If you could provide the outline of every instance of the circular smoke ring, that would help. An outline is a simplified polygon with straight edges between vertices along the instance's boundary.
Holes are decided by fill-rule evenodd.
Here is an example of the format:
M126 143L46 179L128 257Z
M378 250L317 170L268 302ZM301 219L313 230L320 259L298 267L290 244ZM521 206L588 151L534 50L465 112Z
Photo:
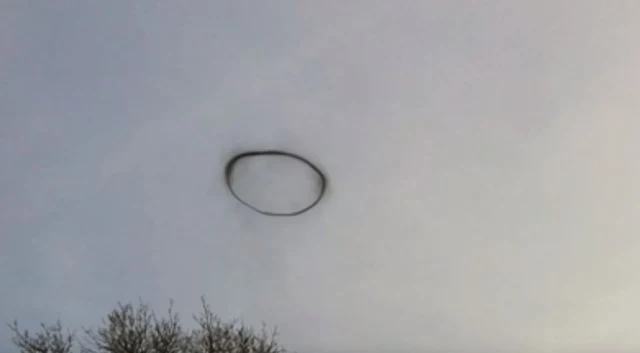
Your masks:
M323 172L314 164L305 158L295 154L283 151L275 150L265 150L263 151L250 151L237 154L228 161L225 166L225 181L228 188L231 193L239 202L257 212L264 215L271 216L294 216L299 215L309 210L317 205L323 197L327 186L327 179ZM234 168L238 162L245 158L254 157L259 157L262 156L279 156L293 159L306 165L318 176L319 189L318 194L314 201L305 207L292 212L273 212L261 209L242 199L236 192L233 187L233 174Z

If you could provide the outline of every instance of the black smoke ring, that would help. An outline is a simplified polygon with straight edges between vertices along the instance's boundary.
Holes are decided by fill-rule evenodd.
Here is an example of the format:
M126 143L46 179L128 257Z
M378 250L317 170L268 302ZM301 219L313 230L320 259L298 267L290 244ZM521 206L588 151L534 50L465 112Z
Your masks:
M327 184L327 179L325 175L317 166L307 159L293 153L277 150L265 150L261 151L249 151L238 154L234 156L226 163L224 172L226 185L231 193L239 202L257 212L264 215L271 216L294 216L299 215L309 210L317 205L324 196ZM291 158L303 163L313 170L319 176L319 190L317 198L312 203L305 207L296 211L283 213L277 212L272 212L260 209L252 205L239 197L233 188L232 179L233 170L237 162L245 158L257 156L279 156Z

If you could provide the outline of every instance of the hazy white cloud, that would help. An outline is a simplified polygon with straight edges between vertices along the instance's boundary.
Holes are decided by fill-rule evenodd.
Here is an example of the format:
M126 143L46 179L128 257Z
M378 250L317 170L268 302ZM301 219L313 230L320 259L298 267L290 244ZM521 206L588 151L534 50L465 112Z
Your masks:
M640 80L637 14L640 6L630 1L493 2L339 1L311 2L188 2L31 3L6 1L0 7L0 318L21 318L27 324L60 318L73 327L94 322L117 301L143 297L160 307L172 297L183 314L194 312L203 293L222 316L278 324L285 345L302 352L369 351L621 351L640 347L634 324L640 313L639 242L637 149ZM328 172L330 187L325 200L311 212L289 220L261 217L235 202L224 188L222 167L232 153L255 148L284 148L308 156Z

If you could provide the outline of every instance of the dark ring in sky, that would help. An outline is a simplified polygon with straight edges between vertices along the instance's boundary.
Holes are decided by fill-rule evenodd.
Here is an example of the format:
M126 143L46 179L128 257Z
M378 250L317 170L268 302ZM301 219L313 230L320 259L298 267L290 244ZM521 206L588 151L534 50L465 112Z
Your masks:
M228 188L232 195L240 202L244 205L261 214L269 216L294 216L299 215L309 210L317 205L323 197L327 186L327 179L323 172L314 164L305 158L295 154L278 150L265 150L261 151L249 151L238 154L231 158L225 165L225 181ZM281 213L262 210L250 204L239 197L232 187L231 176L236 163L244 158L257 156L280 156L292 158L304 163L309 167L319 176L320 190L316 199L306 207L293 212Z

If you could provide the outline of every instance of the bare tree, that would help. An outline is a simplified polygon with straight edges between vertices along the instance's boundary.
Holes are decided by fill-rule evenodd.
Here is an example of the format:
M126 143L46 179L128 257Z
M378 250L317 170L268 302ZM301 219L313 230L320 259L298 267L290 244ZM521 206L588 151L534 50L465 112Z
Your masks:
M151 352L151 333L153 314L148 305L141 301L138 306L134 308L132 304L124 304L118 303L118 307L110 312L102 322L103 326L96 329L83 329L86 335L86 339L82 349L84 353L146 353Z
M20 350L21 353L70 353L74 342L74 335L71 333L64 333L60 321L53 325L41 324L41 330L32 336L28 330L21 331L16 320L13 323L8 325L10 329L14 334L12 341Z
M202 297L202 312L193 316L197 325L195 329L187 330L182 327L178 313L173 312L173 302L169 303L168 316L158 317L144 301L140 300L137 306L119 303L102 321L100 326L96 328L83 329L84 336L82 341L77 341L74 334L64 334L60 322L50 326L41 324L41 331L34 336L30 336L28 331L21 332L16 321L9 326L14 334L13 341L22 353L71 353L76 342L78 343L82 353L286 353L285 349L276 342L277 330L269 332L264 324L260 332L237 321L225 322L213 313L206 301Z
M155 353L182 353L190 351L190 337L183 329L180 323L179 316L178 314L173 312L173 303L171 302L168 311L168 316L158 319L154 314L153 319L153 328L150 334L151 347L151 351Z
M260 334L256 333L252 328L236 321L224 322L212 312L209 306L203 298L201 298L203 310L199 315L194 315L194 319L198 324L198 328L194 330L190 333L193 348L192 352L197 353L284 353L287 351L276 342L277 332L276 328L269 334L264 323Z

